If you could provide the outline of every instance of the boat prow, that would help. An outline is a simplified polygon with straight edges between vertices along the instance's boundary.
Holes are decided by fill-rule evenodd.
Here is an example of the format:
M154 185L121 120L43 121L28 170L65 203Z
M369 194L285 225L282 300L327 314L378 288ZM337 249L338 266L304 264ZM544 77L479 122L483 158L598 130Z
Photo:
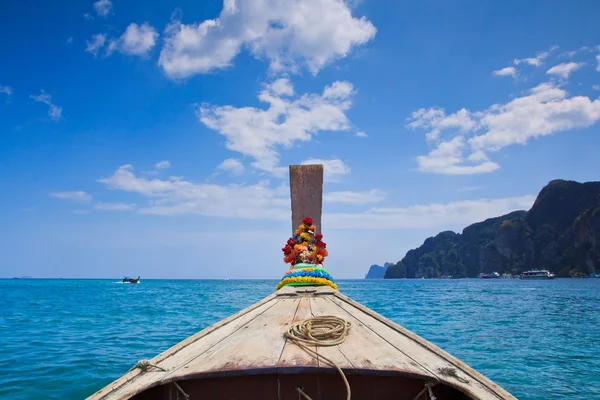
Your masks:
M333 279L321 264L328 253L320 231L323 172L323 165L290 166L290 184L292 203L292 219L295 232L283 249L284 261L292 266L278 285L279 290L255 304L183 341L149 361L141 361L121 378L91 396L89 400L169 400L173 399L254 400L317 400L345 399L362 400L388 400L479 399L483 400L514 399L509 393L459 360L418 336L338 292ZM308 342L297 341L307 333L309 338ZM322 334L326 343L316 341ZM303 328L295 329L300 322Z
M297 399L299 387L313 399L345 398L346 390L342 379L334 367L320 357L329 358L341 368L349 381L353 399L426 399L427 385L431 385L432 392L438 399L515 399L509 393L476 371L431 343L327 286L315 287L294 287L286 286L259 302L196 334L150 360L146 370L136 368L91 396L90 400L136 399L140 400L184 398L183 392L191 399L233 399L238 398L262 400ZM331 347L310 346L319 356L313 357L283 336L291 324L315 316L337 316L351 323L345 342ZM426 388L422 397L415 397Z

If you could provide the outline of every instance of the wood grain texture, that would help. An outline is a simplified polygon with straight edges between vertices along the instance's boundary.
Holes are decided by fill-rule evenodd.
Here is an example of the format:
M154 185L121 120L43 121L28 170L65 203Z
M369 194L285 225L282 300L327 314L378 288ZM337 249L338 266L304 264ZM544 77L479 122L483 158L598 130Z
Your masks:
M324 169L322 165L318 165L292 165L289 167L290 175L291 209L292 207L292 232L302 223L302 220L306 217L312 217L317 232L322 232L321 220L322 216L323 178Z

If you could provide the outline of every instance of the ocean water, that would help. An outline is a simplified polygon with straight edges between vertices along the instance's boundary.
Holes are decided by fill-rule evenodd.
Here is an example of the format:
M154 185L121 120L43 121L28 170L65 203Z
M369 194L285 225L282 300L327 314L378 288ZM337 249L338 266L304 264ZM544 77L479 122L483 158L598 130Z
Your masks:
M79 399L84 398L119 377L140 359L148 359L189 336L273 292L276 281L143 280L139 285L117 284L109 280L0 280L0 399ZM339 281L342 292L439 346L478 370L519 398L525 400L576 399L600 399L600 279L558 279L550 281L492 280L446 280Z

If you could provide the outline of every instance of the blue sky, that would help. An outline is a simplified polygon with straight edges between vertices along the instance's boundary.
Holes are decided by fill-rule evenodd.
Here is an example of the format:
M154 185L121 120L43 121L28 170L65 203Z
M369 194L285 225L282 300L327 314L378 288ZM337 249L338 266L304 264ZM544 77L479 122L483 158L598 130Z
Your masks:
M336 278L362 278L371 264L398 260L427 237L445 229L462 230L467 224L518 209L528 209L541 188L551 179L598 180L600 145L600 29L596 21L600 6L594 2L544 1L479 2L332 0L126 2L117 0L65 1L58 4L8 0L0 5L0 211L0 276L73 277L119 277L126 274L154 278L279 278L285 270L280 251L290 228L288 164L323 162L326 172L323 231L331 254L325 265Z

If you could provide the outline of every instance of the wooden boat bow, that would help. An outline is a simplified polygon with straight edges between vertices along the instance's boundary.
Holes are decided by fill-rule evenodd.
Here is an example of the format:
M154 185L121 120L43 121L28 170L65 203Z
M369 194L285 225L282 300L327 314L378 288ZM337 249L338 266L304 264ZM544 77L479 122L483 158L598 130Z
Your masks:
M329 400L345 398L345 387L335 368L321 358L331 359L342 369L352 387L352 399L384 399L431 400L425 386L431 384L436 397L440 399L514 399L513 396L484 376L433 344L328 286L285 286L276 292L245 309L195 334L150 360L148 364L154 367L143 370L136 368L91 396L89 400L146 399L246 399L267 400L298 399L298 387L315 399ZM311 346L317 357L312 356L283 336L292 324L312 317L325 315L341 317L352 324L344 342L330 347ZM310 169L302 171L305 184L314 184L314 179L306 176L312 174ZM319 175L322 186L322 168L313 170ZM304 201L305 206L312 207L310 201ZM292 209L296 205L292 194Z

